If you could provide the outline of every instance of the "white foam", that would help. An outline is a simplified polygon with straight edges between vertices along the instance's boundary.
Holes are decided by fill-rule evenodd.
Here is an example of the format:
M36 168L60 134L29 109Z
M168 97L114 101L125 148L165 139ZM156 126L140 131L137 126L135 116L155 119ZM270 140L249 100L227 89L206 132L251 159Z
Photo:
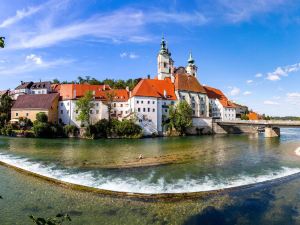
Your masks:
M67 182L91 187L113 191L139 193L145 193L149 194L158 193L173 193L194 192L209 191L246 185L267 181L295 174L300 172L300 168L293 168L283 167L277 171L272 171L268 170L262 175L257 176L239 175L233 178L224 178L220 183L220 179L216 179L206 176L205 178L193 179L186 178L177 180L172 183L166 181L162 178L155 183L151 182L152 177L150 175L148 179L140 180L132 177L128 178L122 177L116 178L106 177L99 175L95 176L92 172L84 172L72 173L69 171L55 168L55 165L46 166L37 162L32 162L26 159L5 154L0 154L0 161L25 170L41 175Z
M300 156L300 147L299 147L295 150L295 154L298 156Z

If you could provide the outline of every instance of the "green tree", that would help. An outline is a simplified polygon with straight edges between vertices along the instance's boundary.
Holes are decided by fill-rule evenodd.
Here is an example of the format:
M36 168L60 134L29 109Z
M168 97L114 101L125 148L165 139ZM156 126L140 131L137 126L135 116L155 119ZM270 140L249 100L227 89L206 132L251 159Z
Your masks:
M78 114L79 113L76 119L80 121L81 121L82 126L85 123L90 124L90 110L94 107L94 103L92 102L93 98L93 93L90 91L89 91L85 93L85 95L76 102L76 110L78 110Z
M51 82L54 84L60 84L60 81L57 79L55 79Z
M4 48L5 46L5 40L4 42L5 38L6 37L0 37L0 48Z
M113 102L116 95L114 91L110 91L106 92L106 104L108 108L108 120L110 124L111 121L111 115L113 107Z
M0 98L0 127L3 127L11 118L11 109L13 102L12 98L7 94L3 94Z
M44 112L40 112L36 114L36 121L42 123L47 123L48 121L48 117Z
M191 127L192 125L192 116L193 112L191 106L184 100L185 101L181 101L174 107L175 106L170 106L169 111L169 127L170 129L174 129L182 135L186 133L187 128Z

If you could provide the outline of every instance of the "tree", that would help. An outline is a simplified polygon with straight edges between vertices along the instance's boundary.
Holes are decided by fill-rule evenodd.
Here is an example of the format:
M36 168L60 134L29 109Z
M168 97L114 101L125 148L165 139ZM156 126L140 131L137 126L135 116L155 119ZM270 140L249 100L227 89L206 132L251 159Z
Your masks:
M169 114L169 127L170 129L174 129L182 135L186 133L187 128L191 127L192 125L192 117L193 111L190 105L184 100L185 101L180 101L175 107L173 106L170 107Z
M111 121L111 115L113 106L113 102L116 95L114 91L107 91L106 94L106 104L108 108L108 120L110 124Z
M94 107L94 103L92 103L93 97L93 93L90 91L89 91L85 93L85 95L76 102L76 111L77 109L79 113L76 119L80 121L81 121L82 126L85 123L90 124L90 110Z
M47 123L48 121L48 116L43 112L39 112L41 113L37 113L36 116L36 121L42 123Z
M0 127L3 127L11 118L11 109L13 102L12 98L7 94L3 94L0 98Z
M55 84L60 84L60 81L57 79L53 79L52 83Z
M4 48L5 46L5 40L4 42L5 38L6 37L0 37L0 48Z

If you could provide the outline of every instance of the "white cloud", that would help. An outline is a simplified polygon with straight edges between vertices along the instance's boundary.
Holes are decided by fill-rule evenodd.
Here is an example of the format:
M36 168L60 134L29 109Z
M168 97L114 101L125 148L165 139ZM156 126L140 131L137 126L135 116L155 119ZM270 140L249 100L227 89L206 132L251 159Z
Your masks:
M262 73L258 73L254 76L257 78L259 78L263 76L263 74Z
M199 25L204 24L199 22L201 16L197 12L192 13L170 12L155 10L139 10L131 8L124 9L120 9L109 13L98 14L94 15L87 19L83 20L75 21L59 26L56 24L64 24L62 23L54 23L47 20L42 20L44 24L37 26L31 26L29 30L25 30L16 34L15 32L10 39L15 44L8 47L18 49L29 48L39 48L48 47L68 40L72 40L84 37L92 37L104 41L111 41L115 43L130 42L147 42L153 40L153 36L147 30L147 25L153 24L172 23L194 25ZM130 58L136 58L133 54Z
M25 73L43 69L47 69L64 65L68 64L73 62L73 60L67 59L56 59L58 60L48 61L44 61L40 64L38 64L34 61L27 61L26 59L25 63L24 63L17 65L11 66L4 68L0 68L0 74L1 76L6 75L12 75L23 74Z
M264 14L268 12L271 12L277 9L281 10L280 9L280 7L288 1L284 0L245 0L241 1L223 0L218 0L218 3L222 6L224 16L227 21L233 23L239 23L244 21L248 21L254 17L255 16L260 14Z
M300 92L294 92L292 93L287 93L287 97L291 97L292 98L297 97L295 98L300 98Z
M139 57L136 53L131 52L131 53L124 52L120 54L121 59L122 58L126 58L135 59Z
M236 87L231 87L230 94L232 96L236 96L240 94L240 89Z
M279 103L274 101L267 100L263 102L265 105L279 105Z
M26 61L28 62L32 62L38 65L40 65L44 62L43 61L41 57L34 54L29 54L31 55L26 56Z
M0 24L0 28L5 28L10 26L11 25L16 23L24 18L29 16L39 11L42 8L39 6L37 7L30 7L26 9L18 10L17 10L15 15L6 19Z
M243 95L251 95L253 93L249 91L245 91L244 93L243 91Z
M246 83L248 84L253 83L253 80L247 80Z
M124 52L120 54L120 57L123 58L127 57L128 54L125 52Z
M298 63L296 64L290 65L282 67L277 67L273 72L269 72L266 79L273 81L281 80L281 77L286 76L288 76L290 72L291 73L296 72L300 70L300 63Z

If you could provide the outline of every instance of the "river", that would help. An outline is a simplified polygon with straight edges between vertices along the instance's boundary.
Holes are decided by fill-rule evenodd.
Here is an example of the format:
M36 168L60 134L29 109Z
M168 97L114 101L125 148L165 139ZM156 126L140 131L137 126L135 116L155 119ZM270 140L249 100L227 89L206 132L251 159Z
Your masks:
M205 224L300 224L298 214L300 197L298 188L300 183L300 156L295 155L295 150L300 147L300 132L296 129L282 129L282 137L265 139L262 135L226 135L145 139L137 140L86 140L64 139L27 139L0 137L0 161L33 172L62 181L112 191L146 194L180 193L203 192L236 187L233 191L227 191L204 197L164 201L108 196L74 190L27 175L0 165L0 198L0 224L30 224L28 214L47 217L60 212L68 212L73 219L72 224L197 224L201 222ZM250 183L251 187L239 188ZM137 159L141 153L144 159Z

